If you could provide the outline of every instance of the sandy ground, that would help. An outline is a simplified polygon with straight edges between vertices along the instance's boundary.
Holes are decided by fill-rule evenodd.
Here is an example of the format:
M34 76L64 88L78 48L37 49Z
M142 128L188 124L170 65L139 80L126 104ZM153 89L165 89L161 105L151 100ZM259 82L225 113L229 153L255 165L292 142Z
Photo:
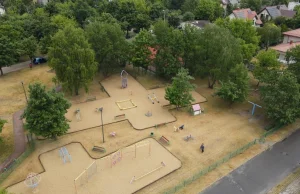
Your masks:
M91 129L68 134L61 137L56 141L50 140L41 140L36 142L36 149L0 186L5 187L22 180L26 177L29 172L43 172L43 168L38 160L38 156L49 150L55 149L71 142L81 142L92 157L99 158L111 153L149 136L150 132L154 132L156 140L163 135L169 139L171 143L167 148L173 154L182 162L182 167L176 171L141 190L137 192L142 194L147 193L151 194L163 192L167 189L176 185L192 175L197 171L202 169L210 165L230 152L260 136L265 131L264 127L268 126L268 121L264 118L262 109L257 109L254 117L250 116L249 111L252 107L247 103L235 104L230 106L225 102L216 97L212 97L213 90L207 88L207 80L202 80L198 79L194 81L198 85L197 92L209 100L205 103L201 103L201 106L205 108L205 114L194 116L184 110L174 110L170 111L173 116L177 118L176 122L168 124L157 129L151 128L139 131L134 129L127 120L104 126L105 142L102 144L102 135L100 126ZM198 193L205 188L240 165L266 149L275 142L279 140L293 129L299 126L300 122L297 122L279 131L268 139L264 144L257 144L250 149L229 161L210 173L196 181L179 192L180 193ZM94 145L105 147L107 152L103 154L91 151ZM254 102L259 102L258 98L259 94L252 91L248 99ZM182 131L174 133L173 126L177 126L185 124L186 128ZM206 145L205 153L201 154L198 149L202 142ZM194 140L187 142L182 139L189 134L193 136ZM115 131L118 135L110 138L109 133ZM145 80L150 86L151 79ZM257 83L253 81L253 86ZM90 111L94 111L94 106ZM142 112L137 114L145 114ZM117 106L113 104L110 106Z
M66 146L65 145L73 161L69 162L63 163L58 153L58 149L42 154L40 158L46 172L41 174L41 181L38 187L39 193L48 194L58 193L71 194L75 193L74 179L79 175L76 185L77 193L94 193L108 193L121 194L132 193L181 167L181 162L151 137L136 144L136 155L135 152L135 144L129 147L122 148L122 159L112 166L112 159L115 153L111 154L104 158L96 160L94 165L88 170L90 174L81 174L84 170L92 164L94 160L90 157L79 143L73 143ZM22 194L32 193L32 189L25 186L23 182L17 184L8 188L8 191L17 194L24 193ZM130 185L130 180L135 176L138 180L133 181ZM164 165L161 164L162 161Z
M68 132L72 132L94 127L101 125L101 113L95 111L96 108L103 107L103 123L107 124L122 120L128 119L135 129L143 129L155 126L156 124L174 122L176 118L170 114L167 108L161 107L170 103L164 99L165 92L164 88L162 88L151 90L146 90L143 86L130 76L128 78L128 87L125 89L121 89L120 77L117 75L113 75L101 82L104 87L111 97L86 103L74 104L68 111L66 116L70 121L70 128ZM130 98L137 107L127 109L122 111L116 103L118 101L129 100ZM193 96L197 103L206 101L206 99L196 92L193 92ZM155 93L160 103L155 102L154 104L148 99L147 95ZM119 103L121 107L130 107L132 103ZM80 116L81 120L77 119L75 111L80 108ZM115 115L126 114L125 118L115 119ZM153 113L151 117L144 116L149 111Z

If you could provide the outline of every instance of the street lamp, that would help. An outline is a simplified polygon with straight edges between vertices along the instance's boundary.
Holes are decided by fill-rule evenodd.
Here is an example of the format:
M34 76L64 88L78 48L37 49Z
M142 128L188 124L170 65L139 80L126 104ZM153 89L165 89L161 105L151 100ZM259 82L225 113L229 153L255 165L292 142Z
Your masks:
M105 142L104 139L104 134L103 123L103 119L102 115L103 107L102 107L100 108L99 109L100 113L101 111L101 119L102 129L103 143Z
M27 104L28 104L28 101L26 91L24 87L24 84L22 80L21 82L24 92Z

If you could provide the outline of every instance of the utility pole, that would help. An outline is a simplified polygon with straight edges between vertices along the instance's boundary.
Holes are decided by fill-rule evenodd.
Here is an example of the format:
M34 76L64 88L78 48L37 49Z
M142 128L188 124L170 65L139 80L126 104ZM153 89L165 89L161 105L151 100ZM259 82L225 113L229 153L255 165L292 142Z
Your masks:
M21 81L22 86L24 91L25 97L27 103L28 105L28 100L26 92L23 81Z
M103 107L101 107L102 108L99 108L100 113L101 111L101 119L102 129L103 143L105 142L104 138L104 134L103 123L103 118L102 114L103 110Z

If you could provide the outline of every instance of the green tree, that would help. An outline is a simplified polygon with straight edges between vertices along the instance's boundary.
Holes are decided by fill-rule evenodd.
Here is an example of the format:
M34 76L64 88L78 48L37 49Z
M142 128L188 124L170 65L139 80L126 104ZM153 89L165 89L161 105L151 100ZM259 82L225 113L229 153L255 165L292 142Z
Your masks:
M117 19L122 22L123 22L123 27L125 31L126 29L126 37L129 38L129 31L133 28L136 23L137 12L135 4L133 2L125 1L126 2L121 2L120 6L120 10L118 14Z
M208 20L213 21L220 17L224 16L223 15L224 10L223 9L217 1L205 0L200 0L200 2L198 6L195 11L195 18L199 20Z
M253 11L257 11L256 12L260 11L260 10L262 6L262 0L241 0L240 4L241 8L249 8Z
M49 49L49 65L55 70L58 81L62 83L72 94L74 91L77 96L81 87L84 87L87 92L88 88L88 85L92 80L94 76L97 69L97 64L95 61L95 52L91 49L89 44L82 29L76 28L73 26L66 26L63 30L59 30L52 38L52 45Z
M99 69L103 72L104 76L107 76L114 72L120 66L125 64L127 58L128 46L123 33L119 25L117 24L113 24L97 22L89 23L86 28L86 32L88 39L92 46L92 47L96 54L96 60L99 65Z
M183 16L183 21L193 21L195 17L193 13L191 12L185 12Z
M278 71L280 67L280 64L278 60L278 53L274 50L269 50L267 51L261 51L256 57L254 73L255 78L259 80L258 84L257 85L258 87L260 82L264 82L268 79L270 79L267 77L272 76L270 73L272 71Z
M0 118L0 135L2 133L2 129L3 129L5 123L7 123L7 121ZM0 143L2 140L1 135L0 137ZM1 194L1 190L0 189L0 194Z
M245 20L239 19L230 20L229 18L224 19L220 18L216 20L215 24L222 27L227 28L235 38L237 38L240 43L242 50L243 58L245 62L249 62L252 58L258 48L259 41L259 37L257 33L256 28L252 26L253 22Z
M135 27L136 31L138 32L142 29L149 29L151 24L151 21L149 16L145 14L137 14L134 27Z
M202 32L201 40L199 45L204 49L200 50L199 64L201 64L198 69L199 69L199 74L204 76L208 76L208 87L213 88L217 80L226 81L229 77L229 71L237 64L241 63L243 60L241 47L239 41L235 38L233 36L229 30L220 27L215 25L207 25Z
M54 89L50 91L46 91L45 86L39 83L34 83L36 84L29 85L29 94L30 92L28 104L24 112L23 116L26 120L25 127L31 133L48 138L56 139L56 137L65 134L69 130L69 126L65 117L67 110L71 105L64 97L62 93L57 93Z
M275 25L271 23L267 23L261 28L257 28L259 34L261 38L261 43L263 47L265 47L266 50L268 50L269 46L273 44L275 44L279 42L281 38L281 29Z
M195 85L190 83L190 81L194 79L193 77L189 75L189 73L187 69L181 68L178 72L176 76L172 78L172 85L168 87L165 89L166 93L165 95L165 99L169 101L171 105L175 105L177 109L180 107L185 107L191 104L194 100L191 93L196 87Z
M235 102L241 102L245 101L248 95L249 87L249 79L248 72L244 65L245 64L237 64L235 68L234 68L229 72L229 76L230 76L229 80L224 82L219 82L221 83L221 87L216 89L215 95L216 95L225 100L230 102L230 104L234 103Z
M22 48L23 54L27 55L30 59L31 63L32 62L37 50L38 44L36 38L33 36L29 36L31 37L25 38L22 42Z
M179 26L180 22L180 11L171 11L168 15L168 21L169 25L175 28L177 28Z
M271 79L271 84L268 83L260 87L261 98L264 103L264 107L266 111L268 118L272 119L275 122L281 124L288 124L293 123L296 119L300 117L300 108L299 110L300 102L300 87L295 76L291 73L285 70L284 73L280 75L280 74L277 75L277 79L275 82Z
M80 0L76 0L78 1L75 1L74 5L71 6L71 9L74 15L77 22L82 26L83 26L86 19L92 16L98 15L97 14L96 10L89 5L86 1Z
M287 51L286 56L286 60L289 62L288 69L291 72L296 76L299 84L300 84L300 47L298 44L297 46Z
M19 54L18 50L18 46L17 43L6 34L1 33L1 30L0 33L0 69L1 75L3 75L3 71L2 68L5 67L10 66L16 62L17 62Z
M132 54L131 61L134 67L141 67L147 70L149 65L152 63L151 54L152 54L149 48L153 46L154 42L154 38L150 32L146 30L142 30L136 37L132 45Z
M156 2L151 5L149 15L152 20L155 20L161 17L162 15L162 13L164 9L163 5L159 2Z
M4 189L0 189L0 194L10 194L12 193L8 193L8 191Z
M192 12L195 16L196 10L196 9L199 5L200 1L198 0L185 0L181 8L183 11L184 12Z

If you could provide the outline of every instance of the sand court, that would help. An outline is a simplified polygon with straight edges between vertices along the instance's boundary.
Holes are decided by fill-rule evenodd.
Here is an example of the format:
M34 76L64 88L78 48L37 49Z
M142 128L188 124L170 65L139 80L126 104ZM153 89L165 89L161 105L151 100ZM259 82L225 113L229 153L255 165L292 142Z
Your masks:
M96 111L97 108L103 107L103 123L107 124L122 120L128 119L129 121L135 129L143 129L155 126L156 124L173 122L177 120L164 106L170 103L164 99L165 92L164 88L162 88L151 90L147 90L131 76L128 76L128 84L127 88L121 89L121 78L117 75L113 75L106 79L101 83L109 94L109 98L83 103L72 105L66 116L70 121L70 128L68 132L73 132L94 127L101 125L101 116L99 111ZM204 102L207 100L196 92L192 93L196 103ZM154 105L148 98L148 94L153 94L154 92L159 102L160 103L155 102ZM144 116L149 111L153 113L151 117ZM77 118L76 110L80 110L80 119ZM115 117L118 115L122 115L125 114L125 117ZM120 103L115 103L120 101Z
M64 163L59 155L59 149L44 153L40 157L42 163L45 169L45 173L41 173L41 181L37 188L39 193L48 194L58 193L71 194L77 193L80 194L91 193L95 194L97 193L108 194L112 193L117 194L121 194L132 193L148 185L157 180L181 167L181 162L154 139L150 138L124 148L103 158L95 160L90 157L79 143L72 143L65 146L72 157L72 161ZM32 189L25 186L23 181L8 188L8 191L17 194L27 194L32 193Z

